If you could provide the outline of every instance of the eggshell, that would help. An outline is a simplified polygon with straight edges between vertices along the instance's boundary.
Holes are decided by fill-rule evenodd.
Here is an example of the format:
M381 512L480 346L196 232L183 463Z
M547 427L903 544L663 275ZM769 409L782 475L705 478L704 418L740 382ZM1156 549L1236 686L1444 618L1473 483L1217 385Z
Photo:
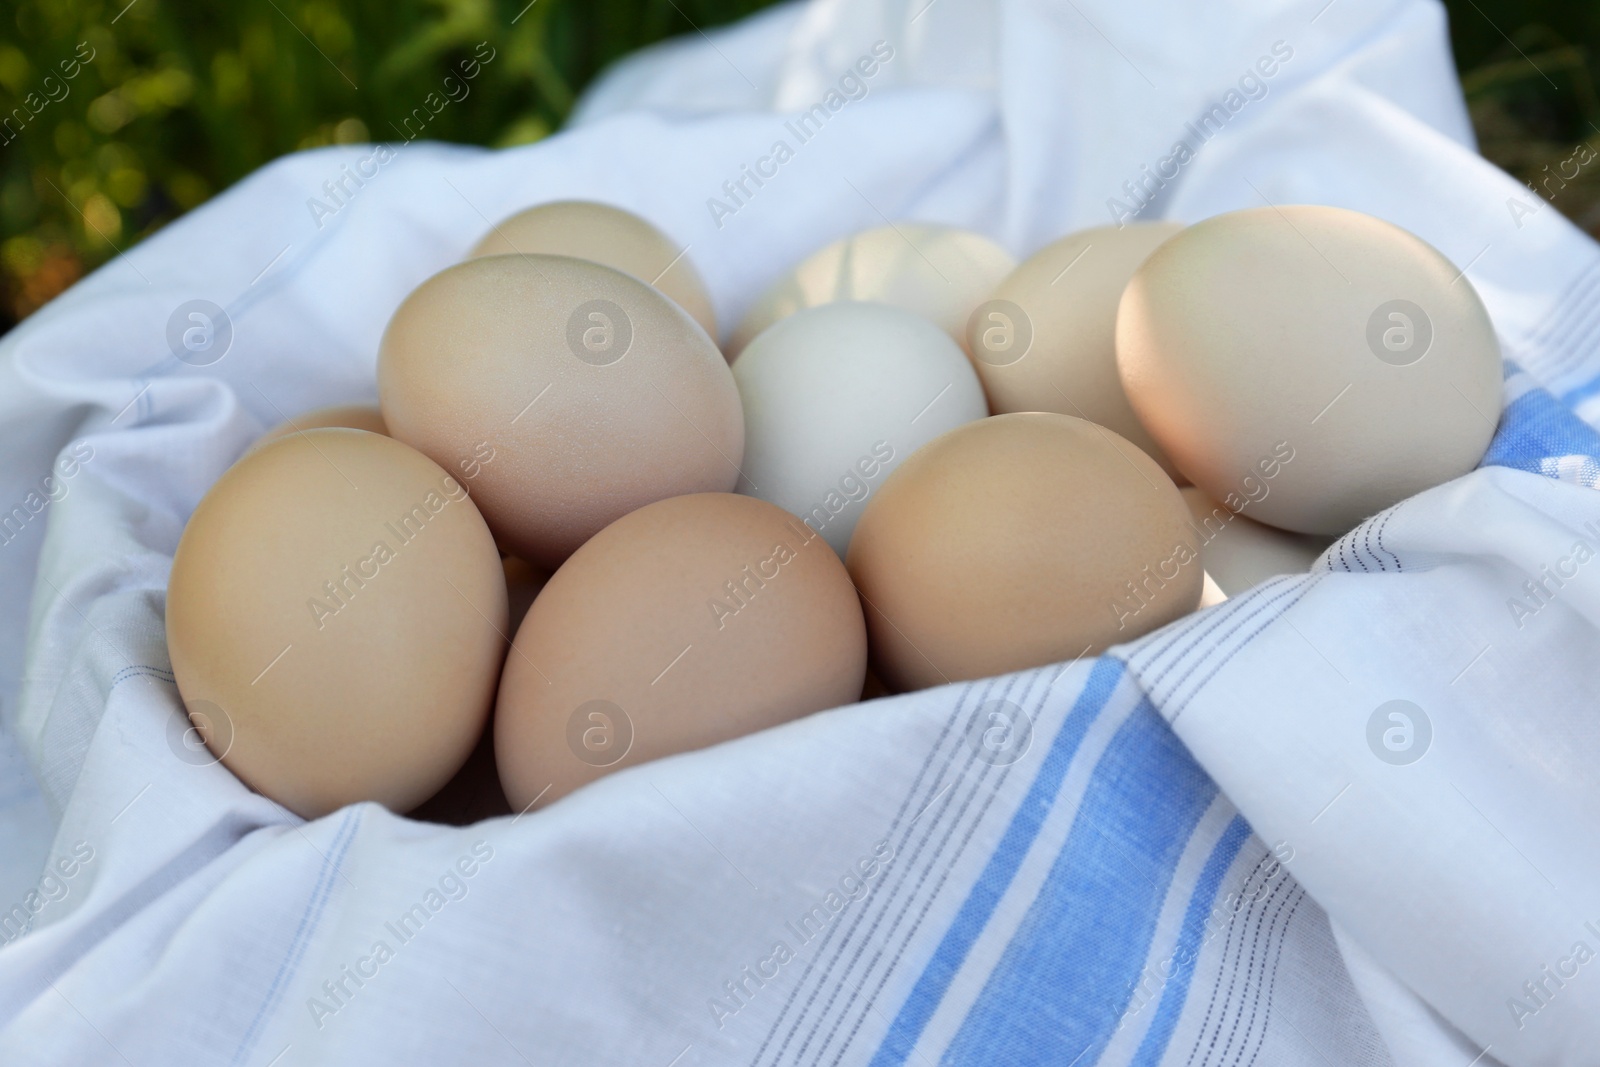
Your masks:
M744 446L743 418L737 389L722 355L682 309L632 275L566 256L513 255L472 259L429 278L400 305L384 334L377 367L383 414L392 434L470 479L473 496L506 552L551 570L598 530L635 508L670 495L733 489Z
M911 455L869 501L850 545L846 563L865 604L873 669L892 691L904 691L1072 659L1142 635L1196 608L1203 581L1182 497L1156 463L1101 426L1057 413L1016 413L986 418L951 431Z
M1064 237L1033 254L1008 275L968 319L968 344L993 412L1046 411L1078 416L1108 427L1156 460L1171 477L1178 473L1136 417L1117 375L1115 329L1119 302L1125 285L1149 254L1183 228L1175 222L1134 223L1086 230Z
M699 494L660 501L621 518L579 549L549 580L518 631L502 678L496 715L496 757L505 791L515 811L551 801L611 771L720 742L857 699L862 689L867 656L860 602L838 557L799 520L766 502L732 494Z
M1001 247L980 234L945 226L904 222L868 230L829 245L811 255L771 287L748 312L729 341L730 359L773 323L801 309L843 300L871 301L889 304L928 318L959 343L965 346L966 324L973 309L1015 265L1015 259Z
M294 433L317 428L349 428L387 435L387 429L380 410L376 405L352 404L319 408L291 418L262 435L251 447L259 448L273 441Z
M1128 396L1141 420L1181 472L1209 495L1231 506L1253 480L1270 483L1270 494L1250 507L1250 517L1287 530L1336 535L1401 499L1469 472L1483 456L1499 417L1502 388L1500 351L1489 316L1469 281L1450 261L1416 237L1384 221L1352 211L1316 205L1244 210L1202 221L1170 239L1146 260L1130 282L1120 305L1116 340L1119 370Z
M880 304L841 302L803 310L773 325L747 347L732 366L746 416L746 447L738 490L781 506L820 532L842 558L865 501L888 473L917 448L950 429L987 415L982 386L963 352L942 330L911 312Z
M459 826L467 826L488 819L513 813L500 784L494 757L492 729L486 729L466 761L453 777L435 794L407 814L408 818L418 821Z
M1192 486L1180 490L1191 517L1191 528L1199 545L1201 565L1225 596L1236 596L1274 576L1306 574L1331 542L1328 537L1290 533L1255 522L1243 513L1237 513Z
M212 752L246 784L303 817L316 818L346 804L373 800L403 813L437 791L464 762L485 726L506 642L506 594L499 558L489 531L462 485L424 455L392 439L365 431L324 428L287 436L249 454L224 473L201 501L184 530L173 561L166 606L167 637L173 672L191 718Z
M679 245L645 219L623 209L598 202L571 200L546 203L524 210L494 225L469 254L469 258L510 254L538 254L567 256L587 260L623 271L655 287L689 313L713 341L717 336L717 326L712 306L702 280L687 254L689 248Z

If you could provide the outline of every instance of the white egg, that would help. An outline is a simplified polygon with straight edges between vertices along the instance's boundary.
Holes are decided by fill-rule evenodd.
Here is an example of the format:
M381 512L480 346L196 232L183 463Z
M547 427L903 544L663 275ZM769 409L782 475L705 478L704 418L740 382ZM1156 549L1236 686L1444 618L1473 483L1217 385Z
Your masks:
M1192 486L1181 489L1200 548L1201 564L1208 576L1225 596L1236 596L1274 576L1306 573L1333 539L1325 536L1295 534L1256 522L1242 513L1236 513Z
M966 355L948 334L920 316L884 304L841 302L796 312L756 337L731 366L746 410L746 445L738 491L769 501L800 517L842 556L865 503L889 473L914 450L949 430L988 415L982 386Z
M982 234L940 225L903 222L864 231L817 250L766 291L741 322L729 342L727 352L736 356L752 339L774 323L799 310L838 301L873 301L905 309L931 320L965 347L967 322L973 310L1017 264L1013 256Z

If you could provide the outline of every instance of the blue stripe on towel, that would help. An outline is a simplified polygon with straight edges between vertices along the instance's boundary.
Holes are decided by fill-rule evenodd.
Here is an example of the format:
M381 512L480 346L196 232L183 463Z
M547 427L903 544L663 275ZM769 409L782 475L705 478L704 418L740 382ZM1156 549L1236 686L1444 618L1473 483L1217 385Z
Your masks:
M1105 708L1125 670L1121 661L1104 656L1097 661L1076 702L1057 733L1033 783L985 867L897 1015L869 1067L900 1067L906 1060L1012 880L1043 825L1086 731Z
M1119 729L1093 773L1068 839L1039 893L943 1058L942 1064L1020 1067L1093 1063L1108 1044L1142 968L1178 861L1218 791L1146 699Z
M1173 972L1162 986L1157 1011L1130 1067L1156 1067L1165 1052L1183 1008L1198 959L1205 928L1222 881L1252 831L1242 816L1235 815L1216 844L1202 872L1189 903L1182 928L1170 959Z
M1507 406L1481 465L1499 465L1538 474L1551 475L1553 462L1565 460L1575 467L1570 476L1585 484L1593 484L1592 479L1576 468L1583 466L1577 457L1600 457L1600 434L1543 388L1530 388Z

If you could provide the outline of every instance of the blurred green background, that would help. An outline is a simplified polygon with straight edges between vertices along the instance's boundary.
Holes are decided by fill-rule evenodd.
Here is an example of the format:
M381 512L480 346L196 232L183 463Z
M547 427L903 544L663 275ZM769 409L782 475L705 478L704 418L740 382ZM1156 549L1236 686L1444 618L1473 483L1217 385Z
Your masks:
M263 164L289 151L333 143L404 139L390 123L409 112L486 39L497 51L460 102L448 105L426 129L428 138L500 146L534 141L560 126L580 90L612 60L651 41L730 21L766 5L768 0L244 0L109 0L8 0L0 25L0 331L7 329L87 272ZM1586 168L1572 181L1543 183L1583 143L1600 150L1600 106L1595 89L1600 63L1600 5L1590 0L1450 0L1453 47L1484 154L1523 180L1541 183L1556 206L1592 233L1600 233L1600 168Z

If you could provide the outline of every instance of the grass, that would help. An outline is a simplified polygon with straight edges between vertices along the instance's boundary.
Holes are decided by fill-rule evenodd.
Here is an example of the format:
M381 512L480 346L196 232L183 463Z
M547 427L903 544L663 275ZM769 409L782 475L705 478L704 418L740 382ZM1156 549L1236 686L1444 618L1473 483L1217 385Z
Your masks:
M12 0L13 23L0 39L0 332L89 271L276 156L325 144L406 139L397 124L472 59L481 41L495 54L426 128L428 138L500 146L530 142L561 126L581 89L612 60L652 41L733 20L767 4L764 0L292 0L109 0ZM1453 47L1483 152L1589 230L1600 234L1600 166L1579 163L1581 146L1599 153L1600 4L1551 0L1450 0Z

